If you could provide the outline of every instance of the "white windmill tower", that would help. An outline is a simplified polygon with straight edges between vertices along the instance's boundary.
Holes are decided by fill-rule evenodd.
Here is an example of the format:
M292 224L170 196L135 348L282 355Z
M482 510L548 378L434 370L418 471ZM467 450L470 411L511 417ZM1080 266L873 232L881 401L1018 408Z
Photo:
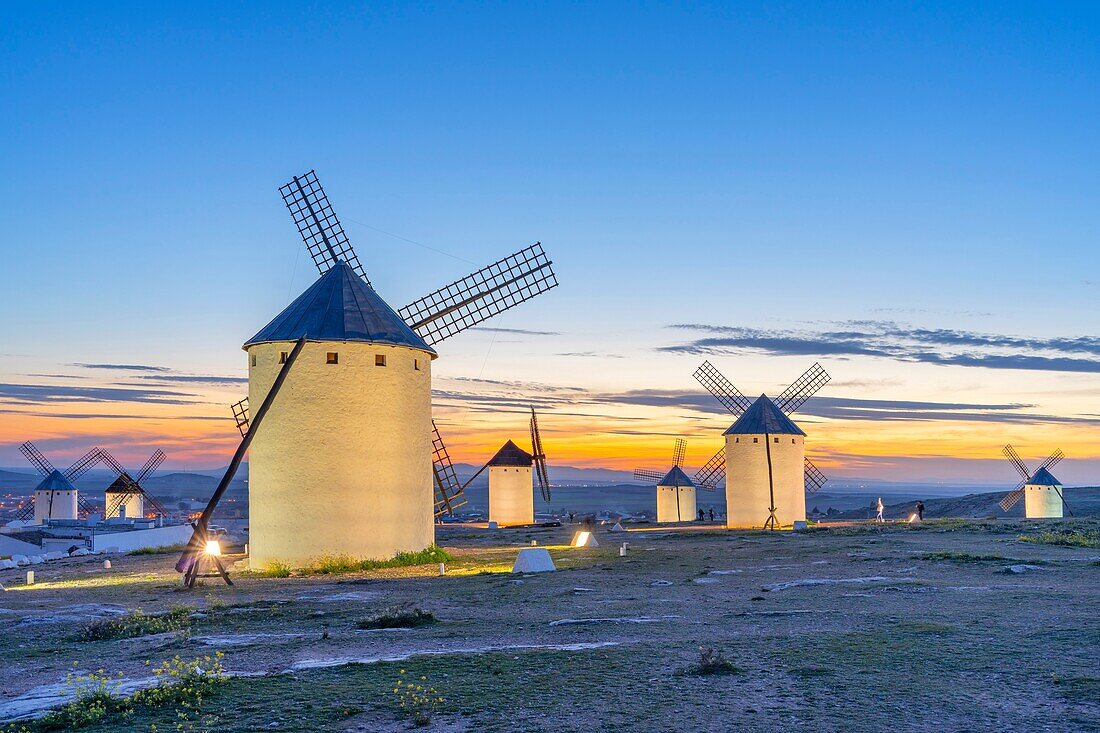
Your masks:
M489 474L488 483L489 520L502 527L534 524L534 481L537 476L543 499L548 505L551 499L550 487L546 465L546 456L542 443L535 412L532 406L530 423L532 452L524 451L511 440L507 441L498 452L462 485L460 495L479 475L487 470Z
M1022 476L1021 482L998 503L1004 512L1009 510L1024 498L1024 518L1060 518L1064 517L1063 508L1069 509L1064 498L1062 484L1051 474L1050 469L1064 457L1062 450L1057 450L1043 462L1033 474L1012 446L1007 444L1003 449L1004 454Z
M751 402L706 360L693 375L738 419L725 432L725 445L695 476L696 483L705 486L717 485L721 472L725 474L727 509L727 527L778 529L806 519L805 496L818 490L827 480L805 455L805 433L788 417L831 380L829 375L816 363L774 401L763 394Z
M683 472L682 467L686 452L686 442L682 439L676 439L672 465L668 472L663 472L639 468L634 471L635 478L654 482L656 486L656 522L663 523L691 521L696 519L697 507L696 484ZM714 490L713 485L709 490Z
M313 170L281 187L280 192L322 276L243 346L249 359L249 404L260 404L278 387L278 399L269 400L262 431L252 436L246 403L234 408L249 451L250 565L261 568L276 560L297 566L327 553L362 558L388 558L399 552L422 550L434 542L434 517L441 502L433 497L433 464L437 490L454 489L439 479L450 468L432 460L446 454L431 418L431 361L438 356L433 345L556 286L555 272L539 243L522 250L395 311L374 291ZM291 375L281 368L293 364ZM442 503L453 509L446 494Z

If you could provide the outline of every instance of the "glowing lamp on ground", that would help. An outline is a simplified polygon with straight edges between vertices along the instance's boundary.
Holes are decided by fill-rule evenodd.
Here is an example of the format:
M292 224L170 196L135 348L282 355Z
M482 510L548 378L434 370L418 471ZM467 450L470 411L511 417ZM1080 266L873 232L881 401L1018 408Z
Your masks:
M591 531L582 530L577 532L571 542L571 547L575 548L588 547L598 547L599 544Z
M207 540L204 553L209 556L216 557L221 556L222 553L219 541L215 540Z

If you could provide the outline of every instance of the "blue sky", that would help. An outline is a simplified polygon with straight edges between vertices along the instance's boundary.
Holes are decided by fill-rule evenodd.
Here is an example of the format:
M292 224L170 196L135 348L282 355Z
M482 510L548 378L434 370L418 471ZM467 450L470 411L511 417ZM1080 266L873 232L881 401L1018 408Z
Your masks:
M468 387L473 378L553 401L566 388L597 396L643 390L698 391L689 374L703 357L714 359L747 392L778 391L817 358L834 374L836 399L1015 406L1014 412L1037 417L974 437L973 421L930 418L904 432L820 411L822 447L838 455L834 470L867 476L888 456L926 455L935 467L990 459L1007 439L1045 445L1067 439L1078 454L1080 480L1099 467L1096 344L1063 343L1092 333L1100 300L1100 42L1100 9L1090 4L991 3L929 6L899 3L599 4L116 4L109 6L14 2L0 7L0 100L4 271L0 299L5 318L0 377L8 385L130 387L135 375L70 366L76 363L152 365L182 376L244 376L242 343L312 280L314 274L276 191L291 175L316 168L376 287L395 307L538 239L556 261L562 287L491 324L553 336L479 331L450 340L435 368L439 389L467 396L439 409L474 450L504 434L507 421L464 410L486 394ZM681 431L705 441L722 420L694 410L686 399L639 415L645 401L621 399L614 410L587 414L598 430L617 435L628 416L651 419L653 433L573 451L576 462L641 459ZM8 414L35 411L0 431L0 465L19 462L13 446L29 432L73 452L86 433L46 413L90 410L77 398L36 403L8 390ZM156 429L118 418L104 437L140 453L157 440ZM196 393L190 418L220 416L229 388ZM724 342L697 347L708 331L670 328L674 323L722 327ZM568 445L582 418L562 415L559 439ZM947 468L912 469L914 478L955 477ZM825 348L840 335L873 351Z

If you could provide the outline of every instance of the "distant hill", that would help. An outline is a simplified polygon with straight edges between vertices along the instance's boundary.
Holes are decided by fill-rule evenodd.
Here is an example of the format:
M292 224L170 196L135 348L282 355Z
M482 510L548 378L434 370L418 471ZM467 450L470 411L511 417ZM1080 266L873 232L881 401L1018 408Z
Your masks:
M979 493L956 497L924 499L926 517L937 518L949 517L964 518L1019 518L1023 516L1023 501L1020 502L1007 513L1000 509L999 502L1008 492L995 492ZM1100 516L1100 487L1063 488L1067 504L1075 516ZM917 497L899 502L887 504L883 515L889 519L903 519L912 515ZM871 507L874 498L861 497L864 501L864 507L841 512L829 518L852 520L873 518L875 514ZM884 502L890 501L884 496Z

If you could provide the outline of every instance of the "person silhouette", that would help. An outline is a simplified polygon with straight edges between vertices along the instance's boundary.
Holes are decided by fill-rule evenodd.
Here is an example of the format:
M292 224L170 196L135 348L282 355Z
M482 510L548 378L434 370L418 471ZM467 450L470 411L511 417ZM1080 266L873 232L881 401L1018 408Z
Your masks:
M919 521L923 522L923 517L925 506L922 500L918 500L916 507L918 518Z
M883 501L880 496L877 500L877 519L880 523L884 523L884 505Z

